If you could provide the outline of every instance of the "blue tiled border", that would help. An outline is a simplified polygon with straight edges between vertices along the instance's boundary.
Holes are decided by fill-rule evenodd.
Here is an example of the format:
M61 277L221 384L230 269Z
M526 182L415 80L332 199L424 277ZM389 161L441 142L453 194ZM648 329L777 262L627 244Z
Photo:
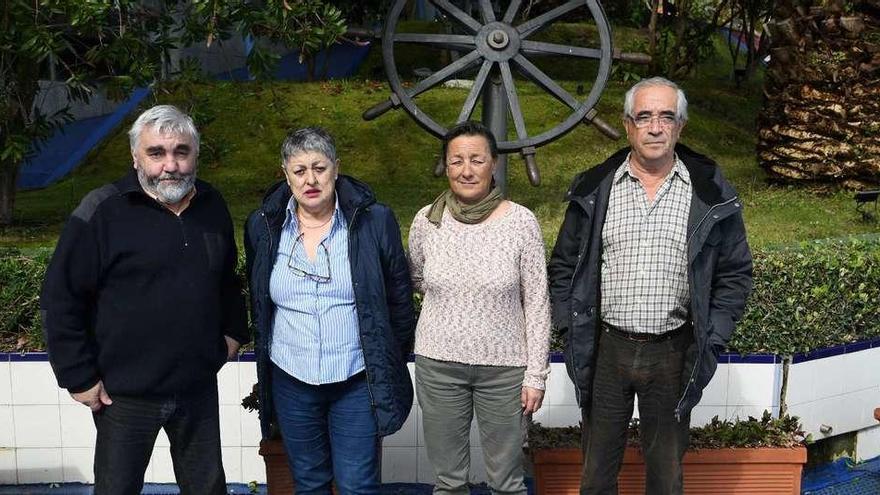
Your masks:
M791 363L795 364L875 348L880 348L880 337L876 338L817 350L806 353L798 353L793 355ZM736 353L722 353L718 360L719 364L776 364L781 362L783 357L771 354L749 354L743 355ZM44 362L49 360L47 352L5 353L0 352L0 362ZM256 362L254 351L248 351L239 355L237 362ZM564 356L562 352L550 352L550 363L564 363ZM414 354L410 354L407 362L414 362Z

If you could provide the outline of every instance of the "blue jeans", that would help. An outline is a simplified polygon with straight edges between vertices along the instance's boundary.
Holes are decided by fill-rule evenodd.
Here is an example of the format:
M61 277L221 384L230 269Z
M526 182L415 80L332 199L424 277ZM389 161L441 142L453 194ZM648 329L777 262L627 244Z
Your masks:
M330 495L333 481L339 495L378 495L380 486L379 440L376 422L364 373L359 373L343 382L320 385L309 385L294 378L273 365L272 391L276 412L297 495Z
M145 474L160 427L165 429L170 442L170 451L176 479L182 495L223 495L227 494L221 455L217 387L213 384L202 390L185 395L160 398L145 398L112 396L113 404L105 407L93 415L97 431L94 465L95 477L95 495L136 495L141 493Z

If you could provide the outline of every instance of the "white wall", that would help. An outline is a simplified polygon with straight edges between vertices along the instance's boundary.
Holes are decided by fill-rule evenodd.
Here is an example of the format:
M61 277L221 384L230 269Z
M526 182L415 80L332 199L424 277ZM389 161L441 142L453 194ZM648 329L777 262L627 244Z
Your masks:
M873 418L873 409L880 406L880 348L871 348L793 364L790 368L786 401L789 413L800 417L806 431L818 439L873 427L879 423ZM830 426L831 430L826 434L821 431L822 425Z
M66 391L58 389L50 367L46 361L16 362L2 361L0 365L0 484L51 482L93 482L92 465L95 431L89 410L71 399ZM228 482L265 482L264 464L257 453L260 434L257 413L243 410L240 404L256 381L255 362L233 362L224 366L218 378L223 459ZM779 364L722 364L694 412L692 424L703 424L716 414L723 418L759 414L765 409L778 410ZM383 463L383 480L387 482L433 482L433 473L427 458L422 436L421 413L416 404L408 420L400 431L384 440ZM580 411L575 401L574 390L562 363L553 363L544 405L533 419L549 426L571 425L580 422ZM146 482L174 482L167 436L161 433L146 474ZM485 469L477 431L475 426L471 433L472 474L474 481L485 481Z

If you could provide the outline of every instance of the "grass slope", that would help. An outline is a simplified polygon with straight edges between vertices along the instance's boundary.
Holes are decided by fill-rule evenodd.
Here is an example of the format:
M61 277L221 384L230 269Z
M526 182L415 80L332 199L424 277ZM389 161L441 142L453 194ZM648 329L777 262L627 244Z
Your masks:
M359 118L363 110L388 97L387 85L361 80L322 83L214 83L166 89L148 103L176 103L197 113L204 142L199 175L215 185L226 197L240 235L246 213L257 207L266 188L281 178L278 150L286 130L309 125L325 126L336 137L343 171L370 183L380 200L391 205L397 214L405 236L416 210L431 201L445 186L445 179L434 178L431 172L438 155L438 140L421 129L402 109L369 123ZM755 159L755 118L760 108L760 80L736 90L727 76L730 66L721 47L718 58L702 66L696 76L684 85L690 101L690 120L681 141L717 160L744 200L748 235L754 247L877 230L877 223L862 223L848 192L818 193L796 188L768 185ZM127 173L131 162L125 128L120 128L68 178L44 190L19 193L17 204L17 226L0 229L0 245L52 246L68 214L88 191ZM512 155L509 168L510 198L534 210L541 223L548 248L552 247L565 207L561 198L575 173L594 165L627 142L612 142L590 127L580 125L564 137L538 150L543 184L535 189L528 184L520 157ZM547 130L566 118L569 112L544 92L526 83L517 88L530 134ZM423 111L446 124L454 120L467 94L466 90L441 88L429 91L417 99ZM625 85L610 82L599 104L600 116L619 127ZM574 94L577 81L560 83Z

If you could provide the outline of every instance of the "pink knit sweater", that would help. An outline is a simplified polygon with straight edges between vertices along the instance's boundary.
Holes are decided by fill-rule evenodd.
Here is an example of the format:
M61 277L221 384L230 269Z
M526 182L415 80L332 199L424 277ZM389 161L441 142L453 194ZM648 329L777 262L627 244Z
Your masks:
M423 208L414 218L409 235L410 266L415 289L425 295L416 331L415 353L432 359L478 365L519 366L526 367L523 385L543 390L549 371L548 356L550 329L550 311L544 246L539 224L533 213L523 206L511 202L508 209L500 216L471 226L457 221L446 211L439 227L429 222L425 215L429 207Z

